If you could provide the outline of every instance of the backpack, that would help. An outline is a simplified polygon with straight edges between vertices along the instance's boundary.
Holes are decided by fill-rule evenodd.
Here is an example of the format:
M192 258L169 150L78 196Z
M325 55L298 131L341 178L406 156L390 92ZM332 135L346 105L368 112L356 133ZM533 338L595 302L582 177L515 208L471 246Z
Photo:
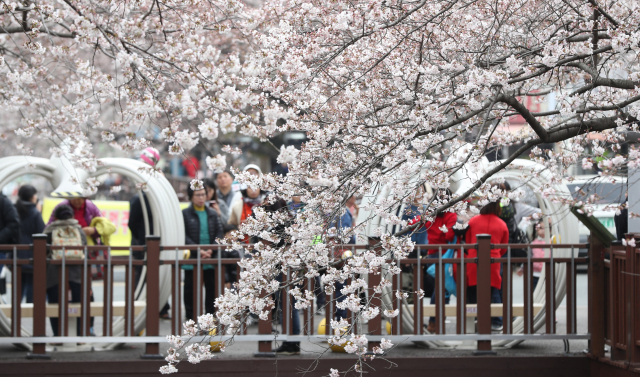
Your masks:
M509 238L509 244L529 244L530 242L528 235L521 229L516 227L516 230L512 233L510 231ZM528 253L526 248L515 248L511 247L511 256L513 257L522 258L527 257Z
M500 217L506 223L509 233L509 244L526 244L531 243L526 233L519 228L516 223L515 218L517 211L513 203L509 203L509 205L502 207L502 213ZM511 247L510 252L511 256L519 258L523 257L527 257L527 248L517 248Z
M77 226L66 225L53 229L52 234L52 246L82 246L83 244L82 238L80 232L81 231ZM52 252L52 259L57 260L63 259L63 251L64 253L64 258L67 259L80 260L84 259L84 254L82 249L54 249Z

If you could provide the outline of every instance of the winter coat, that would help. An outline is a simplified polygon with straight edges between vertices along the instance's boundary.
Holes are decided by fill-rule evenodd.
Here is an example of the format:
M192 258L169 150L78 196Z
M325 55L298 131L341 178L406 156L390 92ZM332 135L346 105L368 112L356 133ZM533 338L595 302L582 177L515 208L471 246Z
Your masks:
M223 213L223 206L225 207L227 212L225 216L228 218L231 214L231 208L237 200L242 201L242 195L240 191L232 191L227 194L227 200L218 188L217 191L217 196L219 203L219 207ZM220 203L224 202L224 204Z
M404 210L402 215L401 220L406 220L410 226L414 224L421 219L421 208L415 204L411 204L408 208ZM427 230L423 228L415 229L414 230L411 235L411 240L417 245L421 245L428 244L428 239ZM417 253L416 249L409 254L408 258L416 258ZM421 250L421 253L424 254L426 250Z
M94 217L90 225L89 226L95 229L99 236L101 240L103 245L109 246L111 245L110 238L117 230L115 225L111 221L104 217ZM87 240L88 245L95 245L95 242L91 238Z
M473 244L477 243L477 234L491 234L491 244L507 244L509 241L509 232L504 221L492 214L482 215L474 216L469 222L465 240L467 244ZM500 263L492 263L490 268L491 270L491 286L500 289L502 285L502 278L500 274ZM471 263L467 265L467 286L477 286L477 264ZM500 258L506 251L506 249L491 249L491 258ZM467 258L477 258L477 249L468 249Z
M132 235L132 245L146 245L146 237L143 210L140 198L140 195L135 195L130 201L130 209L128 226ZM154 230L153 225L153 217L150 205L147 196L143 193L149 225L150 234L153 234Z
M0 195L0 244L16 244L20 243L20 219L16 209L9 199L1 193Z
M185 244L188 245L200 244L200 221L192 203L190 206L182 211L183 215L185 230ZM208 223L210 242L212 244L217 244L216 239L225 237L222 223L216 211L205 206L205 210L208 216ZM196 253L192 252L189 258L197 258ZM214 253L213 257L218 255Z
M425 228L427 229L428 239L428 243L436 245L439 244L446 244L452 242L455 236L453 229L453 227L456 223L457 219L457 214L450 212L445 212L434 218L433 222L425 222ZM429 249L428 253L429 255L438 253L438 249ZM441 231L442 226L446 226L447 230L446 232Z
M26 209L27 213L20 218L20 244L28 245L33 243L33 234L41 234L46 227L42 218L42 214L38 211L34 203L30 202L21 201L21 205ZM33 258L33 250L18 250L18 259L28 259ZM32 273L34 267L30 264L21 266L23 273Z
M100 211L96 205L90 200L86 198L85 203L85 212L84 216L87 224L91 224L92 218L102 216ZM51 224L52 222L56 220L53 215L58 207L62 205L67 205L73 208L69 200L64 200L58 204L53 210L47 225Z
M544 262L534 262L533 265L533 276L536 277L540 277L544 264ZM531 249L532 253L532 258L544 258L545 254L545 253L544 249L540 248L535 248L535 247ZM531 242L531 244L545 244L545 243L544 239L538 238L537 239Z
M55 229L68 226L72 226L77 227L82 238L82 244L87 245L86 235L75 219L71 219L67 220L57 220L48 225L43 231L47 236L47 243L52 244L52 234ZM61 269L61 265L53 265L49 264L47 267L47 289L59 285L59 274ZM65 274L67 274L70 282L81 284L82 274L82 266L76 265L66 265L65 270ZM49 258L52 251L49 251L48 254ZM92 273L89 270L88 273Z
M238 227L240 226L244 202L241 196L239 200L235 200L229 210L230 215L229 216L228 220L228 224Z
M87 199L85 201L85 208L84 217L88 227L93 218L102 216L101 212L95 204L91 200ZM48 225L55 221L54 214L57 208L62 205L67 205L71 207L75 212L75 208L71 204L69 200L64 200L58 204L54 209L47 224ZM96 245L99 236L96 232L92 237Z

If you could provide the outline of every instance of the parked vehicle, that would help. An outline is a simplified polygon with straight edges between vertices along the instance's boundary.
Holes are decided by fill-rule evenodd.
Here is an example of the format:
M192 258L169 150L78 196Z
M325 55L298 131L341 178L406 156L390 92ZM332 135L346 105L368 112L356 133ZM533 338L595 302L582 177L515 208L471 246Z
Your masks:
M571 182L567 181L566 183L574 198L574 199L585 200L595 195L595 203L593 206L593 216L599 220L615 237L616 229L614 221L614 217L617 207L621 204L625 203L627 199L627 178L620 176L611 176L603 177L596 175L584 175L582 176L576 176ZM579 227L579 236L580 243L588 243L589 229L580 222ZM579 250L579 257L587 256L587 248Z

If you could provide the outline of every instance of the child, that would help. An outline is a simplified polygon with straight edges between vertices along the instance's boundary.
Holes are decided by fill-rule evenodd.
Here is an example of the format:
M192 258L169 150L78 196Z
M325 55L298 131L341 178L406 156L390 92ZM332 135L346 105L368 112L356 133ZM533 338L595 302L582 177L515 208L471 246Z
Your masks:
M545 228L542 223L538 223L534 228L533 238L535 239L530 244L545 244ZM532 290L533 291L536 287L539 280L544 262L534 262L533 265ZM532 248L532 258L542 258L546 255L542 248ZM521 268L517 272L518 276L523 276L523 268Z
M82 246L87 245L87 238L82 228L74 217L74 211L72 207L63 204L56 207L52 214L52 221L43 231L47 236L47 241L50 245L63 246ZM70 303L79 303L81 300L81 291L82 267L79 265L67 265L65 273L68 277L68 282L71 293L71 298ZM49 303L58 303L60 295L59 280L59 272L61 268L59 265L48 264L47 269L47 298ZM58 336L58 318L51 317L50 321L54 336ZM65 253L65 257L69 259L85 258L79 255L75 258ZM55 251L50 251L50 256L53 260L62 258L54 256ZM81 321L77 320L78 334L81 334ZM59 234L68 236L63 240L57 239ZM72 252L72 248L66 252ZM60 250L59 253L64 252Z

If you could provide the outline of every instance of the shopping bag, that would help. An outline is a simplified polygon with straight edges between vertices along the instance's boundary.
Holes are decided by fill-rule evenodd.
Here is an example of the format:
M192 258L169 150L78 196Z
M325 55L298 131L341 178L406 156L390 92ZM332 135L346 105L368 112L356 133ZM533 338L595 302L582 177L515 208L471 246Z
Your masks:
M449 297L451 295L456 293L457 289L457 284L453 275L453 265L449 263L444 264L444 269L445 297ZM455 257L455 249L448 249L442 256L443 259L450 259ZM428 274L435 278L437 262L429 266L427 270ZM453 244L457 243L457 237L455 237L452 243Z

